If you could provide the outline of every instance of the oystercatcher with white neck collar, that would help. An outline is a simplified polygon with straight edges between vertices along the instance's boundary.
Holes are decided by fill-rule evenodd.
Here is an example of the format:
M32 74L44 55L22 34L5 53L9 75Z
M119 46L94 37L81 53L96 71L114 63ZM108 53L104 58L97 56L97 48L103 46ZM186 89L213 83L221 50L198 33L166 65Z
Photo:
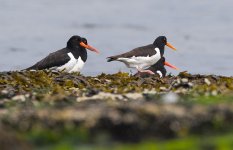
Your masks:
M119 55L113 56L108 57L107 60L108 62L113 61L118 61L122 62L129 68L135 68L139 71L137 72L143 72L151 74L155 74L153 71L144 69L148 68L153 65L156 64L157 60L158 62L164 54L164 51L165 45L169 47L174 50L176 50L176 48L169 43L167 42L167 38L164 36L158 36L160 37L156 38L153 44L151 44L144 46L136 48L130 51Z
M80 71L83 67L87 59L87 53L86 49L98 53L100 52L95 48L89 45L88 44L86 38L85 38L75 35L70 38L67 43L67 46L64 48L55 52L51 53L46 57L32 66L26 69L27 70L35 70L50 69L54 70L63 71L70 73L75 72L80 72Z

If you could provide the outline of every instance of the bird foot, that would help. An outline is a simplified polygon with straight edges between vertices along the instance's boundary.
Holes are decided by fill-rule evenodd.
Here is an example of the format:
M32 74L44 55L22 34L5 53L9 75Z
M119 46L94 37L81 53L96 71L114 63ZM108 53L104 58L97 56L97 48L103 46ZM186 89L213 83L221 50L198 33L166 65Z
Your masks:
M155 74L153 71L149 70L145 70L146 73L153 75Z
M139 73L147 73L153 75L155 74L153 71L149 70L138 70Z

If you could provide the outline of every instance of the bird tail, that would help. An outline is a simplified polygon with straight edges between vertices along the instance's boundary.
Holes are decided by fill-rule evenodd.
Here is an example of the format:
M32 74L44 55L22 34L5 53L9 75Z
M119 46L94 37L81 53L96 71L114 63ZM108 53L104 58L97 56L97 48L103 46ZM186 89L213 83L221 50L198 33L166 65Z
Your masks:
M111 57L107 57L107 62L110 62L115 60L117 59L113 56L109 56Z
M34 65L25 69L22 70L36 70L36 65Z

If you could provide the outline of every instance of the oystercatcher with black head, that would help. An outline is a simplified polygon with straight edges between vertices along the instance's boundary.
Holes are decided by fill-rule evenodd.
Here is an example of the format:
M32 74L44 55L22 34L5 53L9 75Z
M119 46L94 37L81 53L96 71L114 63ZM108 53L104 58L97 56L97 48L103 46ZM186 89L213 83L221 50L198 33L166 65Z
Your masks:
M67 46L64 48L55 52L51 53L46 57L32 66L26 69L27 70L35 70L50 69L54 69L60 71L64 71L69 73L74 72L80 72L80 71L83 67L87 59L87 53L86 49L88 49L94 52L99 53L99 51L93 47L89 45L88 44L86 38L85 38L75 35L70 38L67 43Z
M145 68L148 68L153 65L156 64L157 60L158 62L164 54L164 50L165 46L166 45L174 50L176 50L176 48L169 43L167 42L167 38L164 36L158 36L160 37L156 38L153 44L151 44L144 46L136 48L130 51L119 55L113 56L108 57L107 60L108 62L113 61L120 61L124 63L127 67L131 68L135 68L139 71L137 72L145 72L150 74L154 74L154 72L150 70L145 70Z
M155 62L157 63L148 68L148 70L150 70L154 72L156 74L161 78L166 76L167 71L165 67L166 66L167 66L173 69L177 70L179 69L175 66L166 61L165 62L165 57L162 57L159 61ZM139 73L135 74L135 76L146 77L147 77L150 75L146 73L142 73L138 72Z

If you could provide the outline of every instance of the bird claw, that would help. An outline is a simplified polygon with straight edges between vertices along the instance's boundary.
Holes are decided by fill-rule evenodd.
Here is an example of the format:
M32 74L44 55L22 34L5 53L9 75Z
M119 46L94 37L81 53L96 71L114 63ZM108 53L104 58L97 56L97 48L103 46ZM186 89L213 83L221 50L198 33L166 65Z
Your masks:
M156 74L152 71L150 70L141 70L137 72L142 73L147 73L151 75L152 75Z
M146 72L152 75L156 74L152 71L150 70L149 70L145 70Z

